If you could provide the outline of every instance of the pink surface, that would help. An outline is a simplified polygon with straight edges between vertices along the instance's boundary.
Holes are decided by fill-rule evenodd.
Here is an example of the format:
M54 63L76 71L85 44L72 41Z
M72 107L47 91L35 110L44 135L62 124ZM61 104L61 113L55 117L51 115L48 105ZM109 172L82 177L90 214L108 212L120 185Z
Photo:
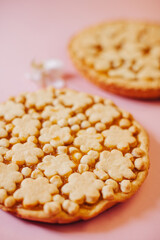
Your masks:
M38 60L54 57L62 59L65 63L66 71L73 74L72 78L68 79L67 86L73 88L102 96L111 98L121 107L132 112L136 119L145 127L149 134L150 140L150 154L151 164L149 176L137 194L125 203L120 204L109 210L92 220L63 226L30 222L18 219L0 210L0 240L13 240L58 239L93 239L144 240L160 240L160 189L158 184L160 183L160 130L159 126L160 122L160 101L142 101L130 100L107 93L90 84L77 74L68 57L66 49L69 38L77 31L88 25L105 20L124 18L147 20L160 21L160 13L159 15L160 4L160 0L139 0L129 1L121 0L117 1L93 0L50 0L36 1L30 0L26 1L22 0L0 0L0 101L2 101L11 95L15 95L20 92L34 90L37 88L32 82L25 80L24 75L29 69L30 61L34 58Z

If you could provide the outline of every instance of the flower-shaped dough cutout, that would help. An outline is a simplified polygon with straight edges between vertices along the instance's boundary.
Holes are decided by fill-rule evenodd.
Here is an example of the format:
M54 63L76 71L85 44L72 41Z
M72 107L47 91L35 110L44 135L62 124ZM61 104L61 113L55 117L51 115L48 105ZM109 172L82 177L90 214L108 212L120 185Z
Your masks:
M59 120L64 119L69 119L67 118L71 117L71 112L72 112L70 108L66 108L62 106L55 107L51 106L47 106L43 112L42 113L42 117L45 119L51 119L49 120L56 122L56 124Z
M73 138L70 133L70 128L66 127L64 127L62 128L57 125L51 125L53 126L43 128L40 132L41 136L40 134L39 141L42 143L51 143L51 145L56 146L62 145L64 144L68 144L72 142Z
M38 163L38 158L43 157L44 153L43 152L40 148L37 148L35 144L32 142L28 142L23 144L19 143L15 144L12 148L12 149L7 152L6 155L6 159L8 160L12 160L12 162L17 164L19 165L23 165L25 162L28 165L33 165L37 163Z
M8 133L5 128L5 123L2 121L0 121L0 138L3 138L8 136Z
M54 175L58 174L62 176L67 175L65 174L70 174L72 172L72 168L76 167L75 166L75 165L69 158L66 154L61 154L55 157L50 155L48 155L43 158L43 162L39 163L38 166L39 169L44 171L45 176L50 177Z
M12 101L11 102L10 100L2 104L0 104L0 117L5 117L3 118L7 121L10 121L16 117L20 117L25 113L24 110L24 106L20 103L16 103Z
M122 181L124 177L125 178L130 179L134 179L136 176L132 170L134 169L134 166L132 162L129 158L123 156L122 152L119 152L121 151L115 149L110 152L108 151L103 151L100 155L100 161L96 164L96 168L104 171L109 174L110 177L117 181Z
M71 200L76 202L80 204L84 202L90 203L94 203L99 199L100 195L99 191L101 190L104 185L103 181L96 179L96 175L94 173L90 172L83 172L82 174L76 173L71 174L68 179L68 183L63 186L62 189L61 188L63 194L69 195L69 197Z
M24 200L23 201L23 206L26 207L30 207L35 206L38 204L44 204L52 200L52 194L54 194L58 193L58 190L56 186L52 184L49 183L48 179L43 177L40 177L36 179L27 178L22 181L20 189L17 190L14 194L14 198L18 201Z
M88 152L90 150L95 150L100 151L102 149L102 145L100 144L103 140L103 136L100 134L98 134L94 132L90 132L85 130L82 130L78 132L78 136L74 139L74 145L80 147L81 151L84 152Z
M22 181L23 177L21 173L19 172L18 171L19 167L14 163L11 163L7 165L3 163L0 163L0 188L4 188L6 190L10 193L13 193L11 192L15 191L16 187L16 183L18 183Z
M12 123L13 123L15 127L14 128L12 132L13 135L20 138L20 140L25 140L30 136L36 136L39 132L38 130L41 126L41 124L39 120L34 119L29 115L25 115L21 118L18 118L14 119Z
M96 104L92 107L86 111L86 115L89 116L89 120L91 123L95 123L99 121L101 121L103 123L111 123L114 119L119 117L120 116L120 112L117 109L117 108L111 105L104 105L100 103L98 104Z
M71 91L68 91L64 94L59 96L60 103L61 101L65 106L72 107L73 110L77 110L83 108L83 107L87 107L88 105L92 104L93 101L92 100L88 95L84 93L80 93L76 92L69 90Z
M102 132L103 136L105 136L106 137L104 143L105 146L113 148L117 147L118 149L122 150L128 148L130 147L128 146L135 146L136 142L136 139L129 130L125 129L121 129L119 126L113 125L115 126L111 126L109 130L106 130Z
M26 106L29 107L36 107L37 109L41 109L43 107L47 104L51 104L53 101L54 93L51 88L50 90L48 87L48 89L42 90L40 90L36 92L28 93L26 96Z

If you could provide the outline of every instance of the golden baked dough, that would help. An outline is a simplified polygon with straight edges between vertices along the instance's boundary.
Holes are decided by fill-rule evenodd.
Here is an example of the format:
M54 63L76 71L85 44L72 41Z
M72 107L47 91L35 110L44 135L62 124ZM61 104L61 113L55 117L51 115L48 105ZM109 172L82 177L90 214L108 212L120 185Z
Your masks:
M146 133L130 114L120 109L111 101L100 97L74 91L67 89L58 90L51 88L37 91L37 92L21 94L20 96L11 98L4 103L0 104L0 109L1 113L0 120L0 207L4 210L12 213L19 217L26 219L54 223L67 223L77 221L81 219L86 220L95 216L119 202L126 200L134 194L147 176L149 166L148 149L148 139Z
M83 76L92 82L106 90L121 95L129 97L146 99L159 98L160 96L160 24L145 23L130 21L116 21L114 22L103 23L84 30L71 39L69 46L69 52L72 60L76 67Z

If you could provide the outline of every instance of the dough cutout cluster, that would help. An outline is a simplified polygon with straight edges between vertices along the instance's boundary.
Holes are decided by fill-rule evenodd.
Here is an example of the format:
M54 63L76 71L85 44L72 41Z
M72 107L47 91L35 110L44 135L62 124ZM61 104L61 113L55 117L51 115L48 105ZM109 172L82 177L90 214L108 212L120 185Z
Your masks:
M81 219L85 220L95 216L119 202L126 200L134 194L147 176L149 166L148 151L148 139L146 134L142 127L135 121L131 114L119 108L111 101L100 97L78 92L68 89L61 89L47 88L35 92L22 94L16 97L12 97L5 102L0 104L0 206L3 210L8 211L22 218L44 222L59 223L67 223L77 221Z

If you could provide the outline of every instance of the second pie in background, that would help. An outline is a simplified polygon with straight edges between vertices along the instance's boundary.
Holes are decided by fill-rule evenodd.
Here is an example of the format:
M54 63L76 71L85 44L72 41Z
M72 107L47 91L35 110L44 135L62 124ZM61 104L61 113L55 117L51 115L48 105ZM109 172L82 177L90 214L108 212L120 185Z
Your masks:
M69 46L69 50L71 58L76 67L83 76L92 82L104 89L111 92L128 97L147 99L160 98L160 25L158 24L134 22L135 21L114 21L116 22L103 23L84 30L71 39Z

